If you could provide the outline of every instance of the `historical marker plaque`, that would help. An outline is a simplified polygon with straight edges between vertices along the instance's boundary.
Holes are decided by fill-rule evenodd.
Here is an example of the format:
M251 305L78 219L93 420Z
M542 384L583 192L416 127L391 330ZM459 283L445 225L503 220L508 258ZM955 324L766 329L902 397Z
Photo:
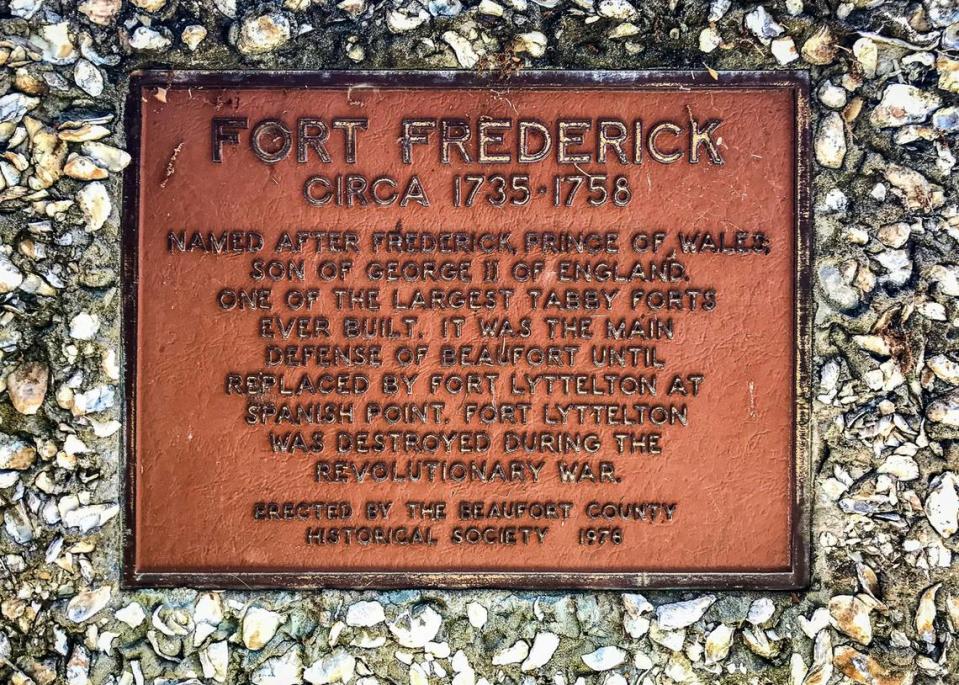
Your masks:
M127 178L125 245L127 432L126 580L129 584L212 586L704 586L797 587L806 581L807 374L807 86L799 74L524 74L502 82L464 74L231 74L149 73L133 78L127 109L131 146L137 158Z

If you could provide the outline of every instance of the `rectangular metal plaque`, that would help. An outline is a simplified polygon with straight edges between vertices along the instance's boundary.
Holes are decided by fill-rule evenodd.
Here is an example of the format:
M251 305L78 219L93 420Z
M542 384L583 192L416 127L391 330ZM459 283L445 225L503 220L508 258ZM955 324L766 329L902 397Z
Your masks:
M460 73L226 73L150 72L133 77L127 111L130 148L136 157L126 180L124 255L127 485L125 583L138 586L251 587L326 586L363 587L799 587L808 580L808 532L809 249L807 80L801 73L524 73L502 80Z

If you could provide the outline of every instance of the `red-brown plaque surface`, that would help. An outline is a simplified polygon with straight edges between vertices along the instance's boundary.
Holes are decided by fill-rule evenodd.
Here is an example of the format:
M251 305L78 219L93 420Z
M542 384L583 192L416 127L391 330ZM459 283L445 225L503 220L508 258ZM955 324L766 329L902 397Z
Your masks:
M529 74L505 82L458 74L238 74L152 73L133 78L128 117L135 162L127 180L125 265L128 482L126 582L141 585L246 586L706 586L797 587L806 581L807 374L806 83L800 75Z

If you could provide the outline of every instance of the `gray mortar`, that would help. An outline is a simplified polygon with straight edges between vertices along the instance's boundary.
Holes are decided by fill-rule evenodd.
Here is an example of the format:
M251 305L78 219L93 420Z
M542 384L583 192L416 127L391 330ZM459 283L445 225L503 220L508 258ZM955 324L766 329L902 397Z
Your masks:
M764 7L800 48L825 25L833 30L837 53L824 65L799 58L787 67L809 69L814 91L814 131L827 111L815 94L826 79L838 84L863 69L851 50L859 37L871 35L880 50L881 73L847 92L847 100L862 97L862 111L845 126L846 153L837 170L814 165L816 260L815 384L838 368L834 386L844 403L822 397L815 402L813 585L804 593L716 593L717 601L686 630L682 650L675 652L624 630L624 603L636 600L619 593L441 592L224 592L222 618L197 647L193 645L195 590L119 592L119 516L85 534L42 519L43 504L77 491L90 492L90 503L117 503L121 489L118 435L95 437L90 419L119 419L120 384L104 376L100 354L119 349L119 174L106 180L114 210L101 230L89 233L76 206L52 220L50 232L32 236L47 252L33 257L20 249L38 208L16 199L0 202L0 236L19 272L61 282L54 296L35 295L21 287L1 295L0 370L3 378L29 361L49 367L49 388L37 414L20 414L7 395L0 397L0 446L19 438L37 446L39 455L0 490L4 526L0 533L0 676L12 683L135 683L207 682L199 654L219 642L229 648L227 683L298 683L333 652L356 658L350 683L417 683L427 670L430 684L454 680L450 655L462 650L475 676L460 675L455 685L526 682L668 684L958 683L959 576L955 561L925 569L919 558L959 552L956 532L945 538L932 526L923 504L947 490L935 476L959 470L959 419L930 406L941 397L959 413L958 379L938 377L926 363L937 355L957 357L959 304L941 269L959 262L959 176L944 158L959 153L956 130L934 130L928 115L917 123L927 140L896 143L903 126L875 129L869 118L889 84L904 82L941 97L943 107L959 105L959 87L938 88L939 75L959 54L955 40L959 10L950 0L817 2L789 13L796 3L769 2ZM59 66L26 56L24 68L33 75L60 74L68 89L46 91L29 116L54 125L69 108L113 112L111 142L122 146L121 111L129 72L138 68L429 69L462 67L442 36L447 31L469 32L481 60L472 68L507 74L519 69L774 69L782 67L743 22L757 4L735 5L713 24L724 44L707 54L697 47L710 10L705 2L637 2L629 39L606 37L622 21L597 16L591 3L544 6L522 0L504 1L505 17L480 16L473 0L455 17L431 17L410 32L390 33L384 18L394 8L415 16L418 3L368 3L356 18L324 1L301 11L278 10L306 32L258 58L240 54L228 39L232 29L279 6L241 1L234 21L207 2L169 0L152 16L125 0L109 26L93 25L71 0L23 0L17 7L41 6L29 19L0 8L0 44L13 49L45 25L67 20L73 40L86 31L96 51L118 62L100 67L107 87L94 99L73 86L73 63ZM383 622L365 629L342 624L348 608L361 599L382 602L389 623L405 612L430 607L443 618L430 651L400 648ZM857 561L876 571L880 587L866 619L874 634L868 646L852 640L853 629L837 609L831 626L819 627L820 656L798 622L841 596L867 593L857 574ZM890 191L880 200L870 194L892 162L917 171L944 190L939 207L909 208ZM892 411L913 434L898 430L903 443L915 443L920 428L926 436L913 455L919 478L879 475L895 446L889 436L876 441L869 429ZM902 284L885 283L877 228L900 220L916 225L904 246L911 271ZM545 631L559 636L559 646L545 666L523 674L519 663L493 666L495 653ZM113 408L75 417L59 394L80 373L78 392L105 382L117 392ZM251 605L281 613L279 629L260 650L245 647L240 629ZM765 653L742 637L750 603L766 595L775 603L774 617L763 626L776 654ZM720 623L736 629L731 652L706 671L701 653L705 637ZM130 49L130 28L147 23L168 33L174 45L158 53ZM67 606L79 593L107 586L111 592L107 605L77 623ZM598 674L581 657L608 645L626 650L626 663ZM99 316L102 325L89 342L69 339L69 321L82 310ZM905 381L890 389L869 390L870 373L889 360ZM943 583L922 623L930 642L921 640L916 618L922 592ZM47 191L51 199L72 199L86 182L62 178ZM200 23L210 33L193 53L179 39L184 27ZM645 597L656 607L706 594L701 592L649 592ZM535 57L517 36L536 30L546 36L546 53ZM133 629L113 613L135 602L147 618ZM849 198L843 214L824 212L828 192L838 188ZM161 629L177 609L189 627L186 635L165 635ZM71 459L56 458L71 433L89 448ZM889 346L888 354L867 350L852 336L877 335ZM468 603L483 604L490 615L478 629L467 620ZM25 511L34 537L20 543L10 534ZM17 91L9 63L0 74L0 96ZM384 637L378 648L349 646L354 637ZM945 322L923 315L930 302L943 306ZM838 658L849 645L863 655L852 666ZM346 55L351 36L366 54L360 62ZM865 245L850 239L852 226L868 231ZM839 281L827 278L831 264L848 269ZM117 634L108 648L97 640L106 630ZM396 657L398 648L420 666L413 668ZM284 658L292 667L288 675L275 675ZM945 523L957 514L946 496ZM867 266L879 280L869 288Z

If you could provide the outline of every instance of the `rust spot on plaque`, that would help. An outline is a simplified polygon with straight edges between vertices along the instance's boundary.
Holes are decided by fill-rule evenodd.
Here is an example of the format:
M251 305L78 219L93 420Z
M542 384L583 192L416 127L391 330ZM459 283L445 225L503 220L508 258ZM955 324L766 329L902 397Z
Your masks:
M692 75L523 73L504 83L466 74L209 74L165 72L134 77L126 114L135 154L126 185L125 277L128 470L126 583L137 585L249 586L507 586L600 587L663 586L798 587L807 576L808 236L806 82L799 74ZM162 84L166 99L142 97Z

